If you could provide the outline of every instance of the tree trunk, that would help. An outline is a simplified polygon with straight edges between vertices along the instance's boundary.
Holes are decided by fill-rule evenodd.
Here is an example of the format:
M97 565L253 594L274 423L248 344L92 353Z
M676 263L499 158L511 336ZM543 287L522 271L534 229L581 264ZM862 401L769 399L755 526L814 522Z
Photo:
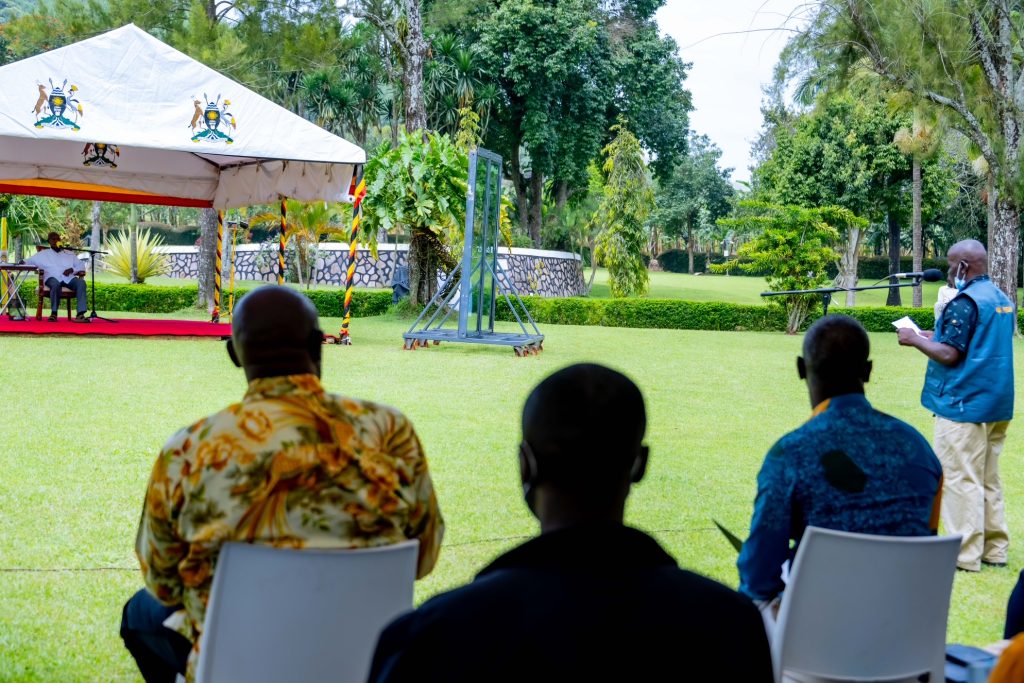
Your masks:
M214 286L217 232L217 212L212 209L202 209L199 214L200 234L200 247L198 255L198 295L195 307L212 311Z
M541 233L543 214L543 190L544 180L543 175L535 170L530 179L530 203L528 209L528 231L535 248L540 248L542 244L541 237Z
M516 195L516 199L517 215L522 233L529 234L528 202L526 180L522 172L521 166L520 151L517 140L512 146L512 152L510 156L510 173L512 182Z
M596 247L596 238L591 235L588 239L588 247L590 251L591 271L587 287L588 296L592 291L592 289L595 279L597 267L596 261L594 258L594 251Z
M426 306L436 291L437 265L431 258L431 243L427 235L421 230L413 229L409 249L409 261L410 300L420 306Z
M989 272L992 282L1012 300L1016 309L1018 303L1017 294L1017 274L1019 259L1019 247L1020 213L1017 207L1012 204L1012 200L997 196L994 205L994 221L989 230L988 261Z
M421 8L421 0L402 0L402 5L407 25L403 50L405 52L403 80L405 100L405 124L407 132L421 131L425 134L427 125L423 73L424 62L428 51L428 45L423 35Z
M849 288L856 287L858 281L857 270L859 255L859 248L863 233L860 228L849 228L846 243L840 259L839 276L837 286ZM855 304L856 292L848 291L846 295L846 306L852 308Z
M923 268L923 250L922 205L922 184L920 159L915 155L912 160L912 256L913 260L912 271L921 272ZM918 308L922 307L923 303L922 287L912 287L912 294L913 307Z
M92 205L91 216L91 231L90 248L94 250L100 250L102 242L102 232L100 220L100 215L102 202L94 201Z
M555 182L555 208L559 215L560 215L566 204L569 197L569 190L568 181L560 180Z
M137 247L138 245L138 218L136 205L132 204L130 208L130 228L129 232L130 250L130 283L135 284L141 283L138 276Z
M692 227L688 226L687 229L687 245L688 267L688 274L693 275L695 270L694 265L694 241Z
M890 210L887 216L888 226L888 245L889 267L890 273L900 272L900 228L896 214ZM886 301L886 306L902 306L901 292L899 288L893 287L889 289ZM897 278L890 278L890 284L898 284Z

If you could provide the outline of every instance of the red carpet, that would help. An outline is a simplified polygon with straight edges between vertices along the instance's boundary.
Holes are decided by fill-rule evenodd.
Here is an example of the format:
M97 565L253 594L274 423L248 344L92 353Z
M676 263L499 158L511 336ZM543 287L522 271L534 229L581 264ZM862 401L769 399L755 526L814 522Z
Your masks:
M48 322L45 318L39 322L32 316L23 321L12 321L5 315L0 317L0 334L38 334L121 336L204 337L218 338L231 336L231 325L227 323L216 323L180 320L140 319L119 319L113 323L97 319L89 323L78 323L72 322L62 315L57 322Z

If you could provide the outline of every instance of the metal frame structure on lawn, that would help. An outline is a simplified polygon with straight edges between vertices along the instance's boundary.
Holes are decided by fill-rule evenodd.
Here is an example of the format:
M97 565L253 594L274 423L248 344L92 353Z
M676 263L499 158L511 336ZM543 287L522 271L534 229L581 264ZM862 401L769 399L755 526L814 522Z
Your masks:
M451 272L430 301L404 336L405 346L407 350L447 341L512 347L517 356L540 353L544 338L498 259L501 202L502 158L490 151L478 148L470 152L463 254L461 265ZM521 332L496 332L494 328L497 299L499 291L519 326ZM445 327L456 310L458 314L457 328ZM470 326L470 315L475 315L475 324ZM458 304L452 303L458 295Z

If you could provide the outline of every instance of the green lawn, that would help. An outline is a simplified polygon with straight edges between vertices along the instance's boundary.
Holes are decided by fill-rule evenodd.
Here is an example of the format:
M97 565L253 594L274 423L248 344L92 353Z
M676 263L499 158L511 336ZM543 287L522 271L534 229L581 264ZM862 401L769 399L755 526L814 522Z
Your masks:
M437 570L417 587L417 601L466 581L490 559L538 529L522 501L516 473L517 414L529 389L550 371L575 361L596 360L624 370L639 383L648 401L651 460L648 478L635 489L628 510L629 522L654 534L682 565L736 586L735 553L712 525L712 516L741 533L749 522L757 471L765 451L779 435L799 425L809 414L808 398L794 368L800 339L772 333L675 331L545 326L545 353L522 359L500 349L453 345L402 352L400 335L409 321L378 318L353 320L354 347L325 347L324 379L328 389L397 404L412 417L427 451L448 528ZM73 338L4 338L0 379L9 412L0 452L0 681L139 681L117 635L121 605L141 583L132 549L139 510L153 457L174 430L241 397L244 375L230 364L220 342ZM1024 560L1022 515L1024 436L1012 427L1003 460L1011 536L1010 568L956 576L948 640L979 645L999 639L1006 600ZM920 354L897 346L894 334L873 334L875 375L868 392L877 407L905 419L930 436L930 417L916 400L925 365ZM60 395L60 421L50 424L45 396ZM339 320L324 320L324 329L337 329ZM1024 362L1019 343L1016 362Z

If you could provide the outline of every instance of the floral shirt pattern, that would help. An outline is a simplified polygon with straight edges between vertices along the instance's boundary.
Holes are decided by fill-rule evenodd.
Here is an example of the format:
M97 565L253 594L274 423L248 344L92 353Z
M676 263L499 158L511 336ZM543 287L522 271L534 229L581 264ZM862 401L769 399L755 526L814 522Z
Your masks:
M438 556L444 527L421 445L409 419L392 407L325 393L317 377L311 374L255 379L241 401L178 432L166 444L153 467L135 546L147 587L162 603L185 608L167 622L195 643L189 664L189 681L196 662L204 616L220 545L233 540L287 547L354 548L385 545L409 539L419 539L418 577L430 572Z

